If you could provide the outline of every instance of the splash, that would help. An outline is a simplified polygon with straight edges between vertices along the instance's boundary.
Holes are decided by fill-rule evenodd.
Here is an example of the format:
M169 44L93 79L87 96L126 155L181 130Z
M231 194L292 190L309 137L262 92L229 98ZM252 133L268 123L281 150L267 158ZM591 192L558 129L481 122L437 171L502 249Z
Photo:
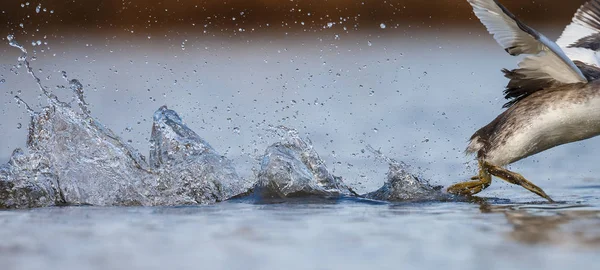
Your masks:
M267 148L261 162L261 169L258 175L258 180L254 190L265 197L277 197L281 198L303 196L323 196L328 197L353 196L358 195L342 182L342 178L334 175L330 173L325 164L313 147L309 140L303 140L296 130L280 126L275 131L281 134L282 142L275 143Z
M41 84L41 80L39 78L35 73L28 60L28 53L24 46L20 45L15 39L14 35L8 35L7 38L10 46L19 49L21 52L21 56L18 57L18 61L19 65L24 65L28 74L33 78L38 88L44 96L46 96L51 104L62 104L55 95L47 91L47 89Z
M280 136L280 141L268 147L263 155L259 172L254 179L244 179L239 176L232 161L220 154L205 140L185 124L183 120L175 111L162 106L154 113L148 159L95 119L84 99L84 85L76 79L68 80L64 71L63 76L67 81L77 103L74 109L70 103L62 102L43 86L28 62L27 50L15 41L13 36L8 36L9 44L22 52L18 60L35 80L39 89L49 102L47 106L36 112L22 98L14 97L19 104L24 104L31 117L26 150L16 149L8 163L0 167L0 208L23 208L70 204L108 206L140 206L210 204L250 194L266 198L314 197L335 198L347 196L389 201L438 200L446 198L441 189L409 173L405 164L386 157L379 152L369 148L378 158L390 163L387 181L379 190L360 196L344 183L341 177L332 175L308 138L302 139L296 130L280 126L272 131Z
M93 118L84 97L84 87L77 79L71 79L69 83L81 112L62 102L42 85L28 62L26 49L9 36L9 44L21 50L22 54L18 59L26 68L48 100L49 105L36 112L17 96L17 101L25 105L31 116L26 151L16 150L9 163L0 168L0 208L34 207L65 204L120 205L173 205L214 203L244 192L251 186L237 175L230 160L220 155L194 132L186 126L176 112L162 106L154 115L150 162L110 130Z
M368 148L390 164L387 182L379 190L360 196L344 183L342 178L331 173L308 139L302 139L296 130L283 127L277 128L282 140L268 147L262 159L260 171L255 180L249 181L238 176L233 163L187 126L176 112L163 106L154 113L148 160L111 131L87 114L85 108L78 112L65 103L55 103L35 112L23 101L16 97L20 102L25 104L32 116L27 143L28 155L17 149L8 164L0 168L0 208L17 208L69 204L85 204L105 206L211 204L249 193L265 198L284 198L314 196L329 198L333 197L352 196L387 201L439 200L446 198L441 189L409 173L404 164L383 156L380 152Z
M60 198L57 186L57 175L55 175L48 164L39 159L34 156L25 154L22 149L15 149L7 165L0 166L0 208L26 208L50 206L62 204L64 201Z
M77 98L78 104L81 110L85 115L89 116L91 112L88 108L88 105L84 98L83 87L83 85L76 79L71 79L73 80L69 81L70 89L72 90L74 94Z
M192 198L194 202L204 204L222 201L246 192L251 188L251 183L238 176L232 161L221 155L207 142L185 125L177 113L164 106L155 111L150 144L150 156L149 160L153 170L157 171L162 176L156 183L162 193L169 189L169 193L184 194Z
M405 163L397 161L384 155L378 150L376 150L370 146L366 148L375 155L377 159L383 160L389 164L389 169L387 173L387 180L381 188L373 192L365 194L364 197L371 199L396 202L399 201L415 201L446 200L451 196L442 192L442 186L435 186L430 184L427 180L420 178L415 175L410 173L408 167Z
M2 168L0 175L0 206L9 208L32 207L61 204L122 205L142 205L147 206L162 205L206 204L225 200L231 197L247 191L250 186L238 176L231 162L225 157L220 155L202 139L185 125L174 111L162 107L155 113L152 137L152 148L149 165L143 156L94 119L67 106L51 105L32 115L27 144L28 156L19 150L15 152L9 163Z

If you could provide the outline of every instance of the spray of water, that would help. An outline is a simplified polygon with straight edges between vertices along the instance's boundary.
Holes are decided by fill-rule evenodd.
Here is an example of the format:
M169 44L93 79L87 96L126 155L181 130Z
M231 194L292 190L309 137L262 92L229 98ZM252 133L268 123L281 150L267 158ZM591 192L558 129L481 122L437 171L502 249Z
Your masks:
M42 94L48 98L51 103L62 104L55 95L51 93L41 84L41 80L39 78L35 73L32 68L28 60L28 53L25 47L19 44L15 39L14 35L8 35L7 38L9 45L18 49L21 51L21 55L18 58L18 62L23 63L27 71L27 73L31 75Z
M67 103L62 102L44 87L28 61L27 51L11 34L8 38L9 45L20 50L21 54L18 60L34 80L42 94L47 97L50 105L36 112L19 96L14 97L19 104L24 104L31 117L27 145L28 154L21 150L15 151L9 163L0 167L0 208L35 207L64 204L121 205L173 205L214 203L247 194L285 198L300 196L338 197L347 196L392 201L438 199L441 193L437 188L409 173L406 164L387 157L370 147L366 147L377 157L390 165L386 183L381 189L361 196L343 183L342 178L331 173L308 138L301 138L297 130L281 126L269 129L279 136L279 141L267 148L261 159L261 168L254 179L244 179L238 176L233 163L187 126L176 112L163 106L154 113L150 147L149 161L110 130L93 118L84 97L84 86L76 79L69 80L64 71L62 76L69 84L81 112L77 112Z

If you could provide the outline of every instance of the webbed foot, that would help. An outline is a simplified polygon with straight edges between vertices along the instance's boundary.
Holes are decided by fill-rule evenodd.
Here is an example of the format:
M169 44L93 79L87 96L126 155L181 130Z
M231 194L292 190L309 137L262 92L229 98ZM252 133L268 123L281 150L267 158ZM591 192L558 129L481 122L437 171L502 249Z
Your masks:
M520 174L513 172L499 166L494 165L485 161L479 161L479 175L472 177L470 181L455 184L446 189L449 193L468 196L476 194L480 192L491 185L491 177L492 175L500 178L512 184L518 185L546 199L552 203L554 202L542 189L526 179Z
M513 172L499 166L487 163L484 160L483 165L489 173L506 181L512 184L518 185L546 199L552 203L554 202L542 189L529 181L520 174Z
M462 195L466 195L468 196L476 194L480 192L491 185L491 176L485 169L481 162L480 164L479 175L471 177L472 181L468 181L460 183L455 184L449 187L448 187L447 191L452 194Z

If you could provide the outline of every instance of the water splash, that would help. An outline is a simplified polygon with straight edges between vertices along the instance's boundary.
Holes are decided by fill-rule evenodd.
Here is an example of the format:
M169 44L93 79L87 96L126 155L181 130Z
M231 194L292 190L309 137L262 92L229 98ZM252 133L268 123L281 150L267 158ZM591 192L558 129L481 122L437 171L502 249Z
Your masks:
M84 98L83 85L76 79L72 79L69 83L70 88L73 92L76 98L77 98L78 104L81 110L84 114L89 116L91 112L88 108L88 104L86 102Z
M405 164L386 157L380 152L368 147L378 158L390 164L387 182L379 190L360 196L342 182L342 178L331 174L308 138L303 140L296 130L283 127L275 129L281 140L266 149L255 184L239 177L231 161L217 152L211 145L187 126L176 112L164 106L154 112L149 162L134 149L90 116L76 111L68 106L50 105L35 113L23 100L16 98L26 106L32 115L27 144L28 155L17 149L8 164L0 168L0 208L36 207L61 204L128 205L166 205L205 204L218 202L249 193L265 198L284 198L308 196L327 197L354 196L387 201L446 200L450 196L442 193L440 188L409 173Z
M211 203L225 200L246 192L250 189L251 183L239 177L233 165L232 161L221 155L202 138L184 124L183 121L175 111L169 110L165 105L155 111L150 146L150 156L149 161L153 169L160 173L161 177L156 184L162 188L172 189L174 193L185 194L196 203Z
M8 39L11 46L19 49L22 53L18 60L25 66L49 104L36 112L20 97L14 96L19 104L24 104L31 117L26 151L16 149L9 162L0 168L0 208L36 207L66 204L118 205L174 205L215 203L250 193L267 198L286 198L300 196L336 197L345 196L354 196L387 201L428 200L444 200L449 196L442 193L440 188L409 173L405 164L386 157L380 152L368 147L378 158L390 164L387 181L379 190L360 196L342 182L342 178L331 173L314 148L310 140L301 138L296 130L280 126L271 130L280 136L280 141L267 148L261 162L261 168L255 179L247 180L238 176L232 161L220 154L206 141L187 126L176 112L163 106L154 113L148 160L135 149L93 118L84 97L84 86L76 79L68 80L65 71L63 75L78 102L79 112L47 91L29 64L27 52L11 35Z
M343 183L341 177L335 176L329 172L324 162L319 156L308 139L304 140L301 138L296 130L280 126L274 130L281 135L281 141L270 146L266 150L261 163L261 169L258 175L257 183L255 187L256 191L266 197L279 197L281 198L299 196L321 196L336 197L344 195L356 195L356 193Z
M18 49L21 51L21 55L18 58L18 62L24 64L28 74L30 74L36 83L39 89L42 93L45 96L49 99L51 103L62 104L58 100L56 96L47 91L45 87L41 84L41 80L37 76L30 65L28 58L28 53L25 47L19 44L15 39L14 35L8 35L7 38L9 45Z
M0 175L0 208L34 207L61 204L124 205L168 205L201 204L218 202L247 191L251 185L247 183L237 175L231 162L219 154L195 133L188 128L174 111L162 107L154 114L151 160L152 166L147 163L145 157L92 117L84 96L83 86L76 78L68 81L82 113L77 112L68 104L60 101L43 86L28 62L27 50L16 41L13 36L8 36L9 44L22 52L18 60L23 63L43 94L48 98L49 105L36 112L20 97L14 96L18 103L25 105L31 116L27 145L27 156L20 150L16 151L10 162L2 167Z
M18 96L14 96L15 99L19 105L21 104L25 105L26 109L30 115L31 116L33 116L35 113L35 111L29 106L27 102L26 102Z
M151 181L152 175L142 156L94 119L78 113L68 106L49 106L34 114L29 130L27 145L28 151L38 158L46 161L57 176L57 186L67 202L73 204L114 205L152 205L152 190L145 190L145 182Z
M22 149L19 148L14 150L8 163L0 167L0 209L5 208L27 208L49 206L63 204L56 185L57 181L57 176L53 173L48 164L32 155L25 154Z
M397 161L384 155L381 151L375 149L369 145L366 148L375 155L377 159L381 160L389 164L389 169L387 173L387 180L381 188L373 192L365 194L364 197L371 199L389 201L411 201L434 200L445 200L450 198L451 196L442 192L442 186L435 186L430 184L427 180L420 178L409 172L409 168L405 163Z
M150 164L134 149L94 119L67 106L57 106L51 105L38 112L32 112L32 116L27 143L27 156L20 150L16 151L10 162L0 169L0 208L34 207L61 204L122 205L167 205L204 204L222 201L246 192L252 185L238 176L231 161L216 152L211 146L185 125L177 113L162 106L154 115Z

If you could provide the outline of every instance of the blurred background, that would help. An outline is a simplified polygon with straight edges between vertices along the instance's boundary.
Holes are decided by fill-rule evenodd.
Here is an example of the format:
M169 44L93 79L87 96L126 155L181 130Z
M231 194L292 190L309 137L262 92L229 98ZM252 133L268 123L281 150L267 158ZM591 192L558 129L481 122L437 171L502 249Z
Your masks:
M14 148L25 146L29 115L13 98L17 94L36 110L46 105L32 79L16 62L21 52L7 45L6 36L11 33L28 50L33 68L45 86L65 101L73 101L65 80L76 78L83 83L92 115L143 153L147 153L153 111L165 104L180 113L189 126L238 164L241 175L251 177L265 148L278 139L269 130L279 125L295 128L312 139L316 149L335 172L360 191L369 191L379 187L384 180L387 165L376 161L365 148L369 144L389 156L407 162L417 172L437 183L445 185L464 179L474 172L472 158L463 154L468 137L502 111L502 91L507 82L500 72L501 68L515 67L518 60L505 54L473 14L467 0L303 1L248 0L214 1L180 0L147 1L143 0L42 0L33 2L6 0L0 4L0 31L5 45L0 47L0 162L6 162ZM600 149L600 144L594 140L560 147L515 164L514 170L537 175L536 185L547 186L550 180L571 177L582 179L593 177L595 153ZM503 4L525 22L553 39L557 37L583 1L503 0ZM567 155L572 162L563 162Z
M2 25L6 30L18 31L21 23L38 28L91 30L151 32L161 30L171 30L175 27L182 27L203 30L207 23L212 28L218 28L219 32L235 32L238 28L251 29L262 32L281 30L317 31L330 22L344 24L352 31L364 31L379 27L380 23L386 23L395 28L411 24L415 27L451 27L459 25L470 25L473 19L470 7L465 0L433 0L429 1L411 0L360 1L336 0L311 1L307 0L233 0L229 1L207 0L175 0L171 1L123 0L92 0L80 1L58 0L27 1L7 0L0 6ZM557 24L563 24L571 18L575 10L586 1L580 0L566 1L550 0L526 1L518 0L506 0L501 2L520 18L528 22L538 22ZM39 15L33 16L30 11L38 6L42 7Z

